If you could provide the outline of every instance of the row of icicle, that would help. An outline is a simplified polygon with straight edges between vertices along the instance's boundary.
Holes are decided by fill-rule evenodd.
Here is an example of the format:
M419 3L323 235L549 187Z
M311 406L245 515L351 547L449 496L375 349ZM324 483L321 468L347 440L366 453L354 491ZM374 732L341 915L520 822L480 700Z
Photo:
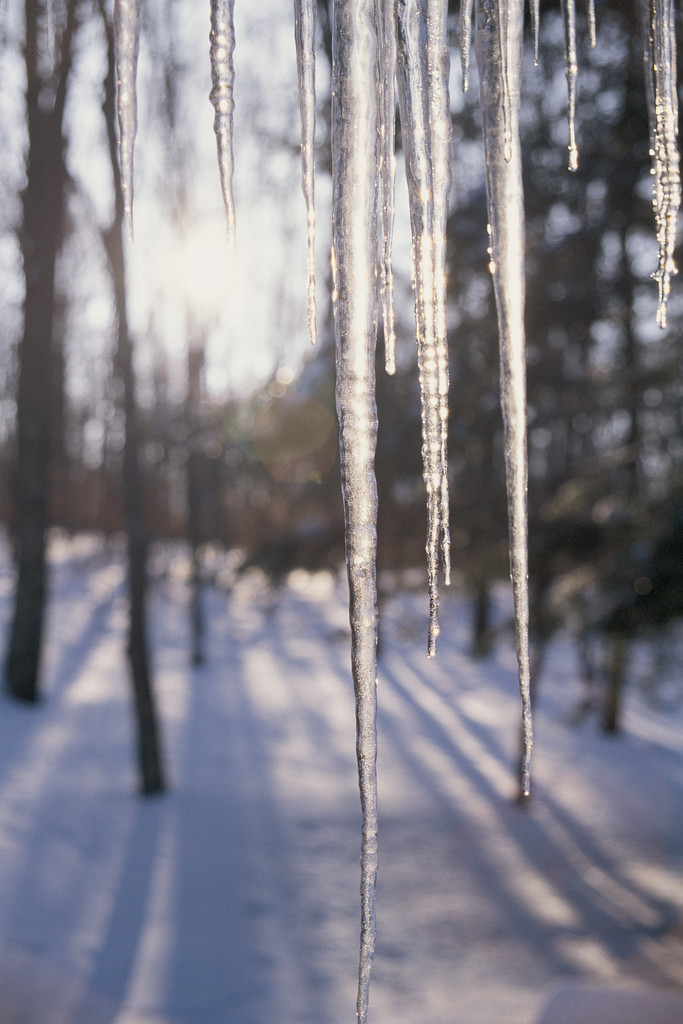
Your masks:
M363 817L361 863L361 940L357 1016L361 1024L367 1020L370 974L374 955L377 852L376 730L377 622L376 578L377 500L374 466L377 425L375 402L375 348L381 299L386 371L395 372L392 248L394 226L395 110L398 95L410 206L417 354L422 405L422 443L428 514L427 556L429 595L428 656L434 655L438 630L438 587L439 551L446 583L449 575L448 437L448 352L446 326L446 231L450 184L448 0L335 0L333 18L333 267L338 376L337 391L346 527L359 776ZM525 747L522 783L527 794L532 737L529 689L526 408L524 317L524 225L519 118L521 101L523 0L479 0L476 16L476 45L486 163L491 265L499 320L502 406L509 510L511 563ZM681 193L677 141L676 55L673 0L641 0L645 42L645 72L650 124L659 266L654 275L659 287L658 324L665 326ZM234 0L210 0L211 99L228 238L234 237L233 164ZM302 134L302 182L307 216L308 318L311 341L316 339L314 158L315 136L315 0L293 0ZM140 0L114 0L122 190L130 237L133 232L133 151L136 128L136 73L140 28ZM568 89L569 167L579 166L575 122L577 73L576 0L562 0ZM462 0L460 37L463 89L469 81L473 0ZM530 0L534 55L538 60L539 0ZM595 45L595 0L588 0L589 45Z

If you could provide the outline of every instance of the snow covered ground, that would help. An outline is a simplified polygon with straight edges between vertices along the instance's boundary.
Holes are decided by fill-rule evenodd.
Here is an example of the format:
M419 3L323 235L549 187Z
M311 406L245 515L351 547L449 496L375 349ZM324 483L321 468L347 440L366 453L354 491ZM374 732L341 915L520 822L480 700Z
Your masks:
M354 1020L359 908L359 824L345 586L327 574L293 577L275 606L262 581L246 576L231 590L208 588L205 603L210 622L207 664L193 670L188 661L188 594L179 558L162 551L154 562L154 656L172 790L164 797L137 797L124 636L126 611L120 550L85 537L53 546L53 590L45 664L46 698L37 708L0 700L0 1024L338 1024ZM427 662L424 593L394 595L384 608L380 679L380 857L377 961L371 993L371 1024L532 1024L548 985L561 979L625 980L683 989L683 707L656 713L631 696L623 736L606 738L589 722L571 729L565 720L581 696L571 646L559 641L552 650L536 716L534 800L524 811L512 802L519 713L513 650L506 641L481 662L467 657L468 615L456 593L443 598L439 655ZM0 567L0 616L7 622L12 580L5 552Z

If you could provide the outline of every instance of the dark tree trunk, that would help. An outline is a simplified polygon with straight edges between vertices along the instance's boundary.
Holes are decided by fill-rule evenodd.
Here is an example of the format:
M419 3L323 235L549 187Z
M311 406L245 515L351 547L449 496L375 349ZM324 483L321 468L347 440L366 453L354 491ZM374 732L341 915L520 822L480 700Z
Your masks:
M49 465L52 439L51 416L54 383L55 267L62 240L66 175L62 125L78 0L69 2L53 74L47 79L41 71L39 35L47 30L48 14L40 0L25 0L26 38L24 52L27 77L26 99L28 136L27 184L22 195L23 219L21 238L25 283L24 328L18 351L17 423L14 536L17 577L13 615L5 667L5 681L8 691L18 698L31 703L39 698L39 671L47 585L46 532L48 521Z
M198 453L190 451L188 455L187 473L188 487L188 529L191 554L191 629L192 663L200 666L204 661L204 624L202 583L199 528L200 506L198 488L200 484L198 469Z
M192 660L193 665L202 665L204 660L203 642L204 636L204 624L200 548L202 531L201 527L202 511L202 476L200 470L200 453L197 449L199 425L197 412L201 393L201 374L203 362L203 349L191 343L188 352L188 389L186 406L190 440L187 461L187 526L191 557L191 604L190 613Z
M608 668L602 726L604 732L611 734L619 732L621 724L621 709L623 685L627 659L628 641L621 633L615 633L611 636L606 637L611 646Z
M477 584L472 606L472 631L471 650L474 657L483 657L490 653L491 647L490 610L491 611L489 589L487 581L481 580Z
M115 72L113 35L111 25L103 14L108 39L108 69L103 106L108 135L115 190L115 217L110 229L104 233L104 242L110 266L117 319L117 335L115 370L122 383L125 427L123 458L123 479L125 530L127 540L129 599L129 628L128 655L131 672L137 728L137 740L141 790L145 794L159 793L166 789L160 736L150 670L147 623L147 541L145 523L142 475L140 470L138 418L133 363L133 348L127 320L124 249L123 245L124 213L118 164L115 123Z

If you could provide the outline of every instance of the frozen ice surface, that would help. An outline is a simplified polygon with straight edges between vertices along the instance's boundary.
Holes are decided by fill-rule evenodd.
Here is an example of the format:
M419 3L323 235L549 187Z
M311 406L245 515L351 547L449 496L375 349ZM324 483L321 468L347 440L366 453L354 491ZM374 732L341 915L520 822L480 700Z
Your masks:
M675 3L671 0L642 0L645 43L645 75L650 127L650 142L653 165L653 201L659 250L659 266L653 276L658 283L659 295L657 322L662 328L667 326L667 306L672 276L677 272L674 260L681 193L678 141L678 100L676 82Z
M522 57L523 2L515 0L501 8L496 0L483 0L480 6L477 27L477 53L486 159L488 202L491 239L491 262L498 315L500 343L501 397L505 436L505 451L510 541L510 561L516 621L516 637L525 746L522 785L528 793L532 732L530 699L527 513L527 444L524 312L524 213L519 125Z
M429 599L428 654L434 656L439 632L438 616L439 598L438 580L440 543L443 536L446 559L448 554L448 525L443 517L448 508L446 449L448 385L447 348L445 341L445 241L443 236L450 176L444 164L449 135L443 123L443 105L447 103L447 89L430 79L429 25L425 0L400 0L397 4L397 65L402 128L410 207L414 299L421 406L423 470L427 494L428 523L426 544ZM432 26L432 57L437 56L436 72L439 78L446 72L439 43L441 25ZM434 131L438 133L435 161ZM439 193L438 208L435 198L437 188ZM435 170L438 176L435 190Z
M117 86L117 113L119 132L119 160L124 211L131 241L133 237L134 146L137 129L137 105L136 82L140 32L140 0L114 0L114 31Z
M381 290L386 373L393 374L396 368L395 355L395 332L393 298L393 268L392 259L395 206L395 127L396 43L395 0L380 0L378 7L378 34L380 90L380 217L382 236L381 269Z
M228 239L233 239L235 230L235 208L233 192L234 160L233 156L234 74L233 56L235 43L234 22L234 0L211 0L210 43L211 90L210 100L214 108L214 130L216 137L221 187L226 217L226 223Z
M315 130L316 120L315 63L315 0L294 0L295 41L296 47L301 128L302 189L305 201L307 225L307 261L308 325L311 342L315 343L317 338L316 315L315 250Z
M578 68L576 30L576 15L575 0L562 0L562 9L564 22L565 44L565 58L568 95L569 169L575 171L578 167L578 148L576 138L576 95Z
M338 5L334 17L332 138L335 323L337 354L337 407L339 421L351 632L351 659L356 708L356 748L362 812L361 869L361 926L357 1012L360 1024L367 1020L370 977L375 951L375 892L378 858L377 830L376 713L378 612L376 583L377 493L374 465L377 431L375 396L375 354L378 323L377 258L378 235L377 218L379 144L378 117L377 46L374 3L369 0L355 0Z

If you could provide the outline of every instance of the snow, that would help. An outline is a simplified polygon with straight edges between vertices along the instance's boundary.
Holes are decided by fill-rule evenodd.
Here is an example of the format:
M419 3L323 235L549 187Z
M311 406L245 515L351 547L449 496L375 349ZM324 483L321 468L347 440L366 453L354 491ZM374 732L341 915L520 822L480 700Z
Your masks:
M152 613L155 666L172 789L165 797L137 797L125 640L123 546L85 536L51 543L52 593L44 666L45 702L29 709L0 697L0 1008L6 1024L338 1024L352 1019L356 981L359 818L355 758L354 699L349 677L347 593L344 578L294 573L275 601L261 578L249 574L229 589L230 574L216 558L216 584L206 590L208 659L200 669L190 667L189 560L180 549L159 548L153 561ZM518 734L518 692L507 589L499 600L500 641L490 658L469 659L469 612L455 591L443 595L439 658L425 660L420 589L392 594L382 606L379 667L379 788L382 859L378 878L377 941L369 1020L377 1024L532 1024L556 986L579 982L683 988L683 704L657 714L630 691L622 737L603 737L592 722L570 729L567 720L581 697L572 645L565 636L552 646L536 712L535 793L526 809L513 804ZM9 618L11 579L7 549L0 560L0 618Z

